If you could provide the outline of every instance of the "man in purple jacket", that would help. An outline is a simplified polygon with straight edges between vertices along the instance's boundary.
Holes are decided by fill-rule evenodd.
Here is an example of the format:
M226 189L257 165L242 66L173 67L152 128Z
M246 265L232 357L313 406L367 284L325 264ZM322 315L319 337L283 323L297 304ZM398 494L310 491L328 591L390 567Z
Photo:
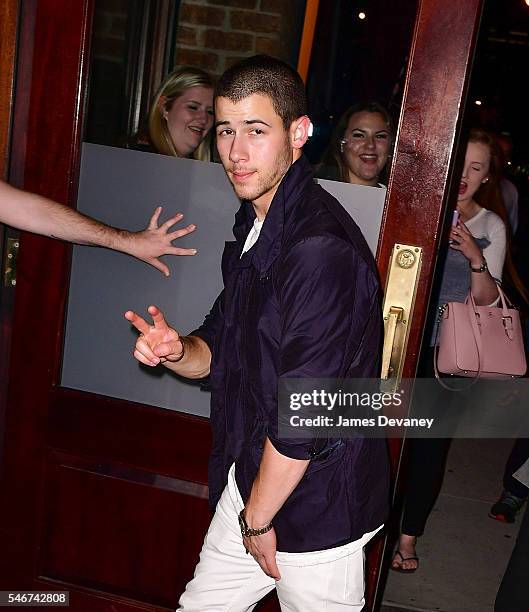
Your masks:
M301 152L309 133L304 86L298 74L283 62L263 55L239 62L223 74L215 91L217 145L226 173L242 203L234 225L235 242L227 243L222 262L224 289L201 327L185 337L167 325L160 310L151 305L152 326L130 310L125 316L141 332L135 347L135 358L149 366L161 364L188 378L210 377L212 391L211 414L213 441L209 478L211 506L215 511L194 577L180 600L181 611L250 611L263 596L275 587L283 609L304 612L316 611L361 610L364 604L363 548L385 520L388 495L388 473L385 440L358 438L288 439L278 435L278 382L280 378L373 378L377 376L381 327L380 292L375 263L361 232L337 201L313 181L311 167Z

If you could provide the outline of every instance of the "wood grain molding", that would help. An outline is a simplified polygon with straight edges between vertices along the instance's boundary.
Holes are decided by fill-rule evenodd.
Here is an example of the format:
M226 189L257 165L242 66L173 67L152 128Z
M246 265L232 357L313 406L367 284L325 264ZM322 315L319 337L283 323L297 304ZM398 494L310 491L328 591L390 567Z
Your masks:
M17 40L17 29L20 0L3 0L0 4L0 179L7 178L9 145L14 88L15 64Z

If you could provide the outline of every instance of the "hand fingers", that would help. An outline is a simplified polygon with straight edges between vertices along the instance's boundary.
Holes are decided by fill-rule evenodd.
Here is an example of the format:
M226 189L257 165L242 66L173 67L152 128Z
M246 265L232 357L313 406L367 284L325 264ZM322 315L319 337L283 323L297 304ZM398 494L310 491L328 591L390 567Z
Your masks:
M157 229L158 227L158 220L162 211L162 207L158 206L151 217L149 222L148 229Z
M158 344L153 348L153 352L156 357L161 358L166 358L171 355L180 356L183 350L183 346L180 340L178 338L176 341L169 343L167 342Z
M136 359L145 365L154 366L158 365L160 363L160 359L154 354L151 348L148 344L141 336L136 343L135 349L133 354Z
M197 254L197 250L192 248L170 247L169 246L165 254L170 255L188 256Z
M272 577L269 569L263 556L258 556L260 557L254 557L264 573L268 576Z
M147 333L150 327L148 323L140 316L134 312L129 310L124 313L125 318L141 333Z
M266 575L275 579L276 580L280 580L280 574L274 559L272 564L271 560L262 554L258 555L253 555L255 559L260 566L263 571Z
M257 562L265 574L277 580L281 578L276 561L276 554L275 543L273 549L269 549L270 543L263 549L260 537L252 538L243 538L243 544ZM266 535L261 537L266 538Z
M163 273L166 277L170 276L170 272L168 266L157 258L153 258L145 261ZM169 254L168 252L164 254Z
M470 232L466 226L463 222L459 222L458 227L462 232L464 234L470 234Z
M469 236L462 231L460 231L456 228L453 228L450 232L450 238L459 242L466 240Z
M264 557L268 570L267 574L276 580L280 580L281 577L279 571L276 561L275 554L271 554L269 555L265 555Z
M163 314L159 308L151 304L147 309L153 320L154 326L157 329L166 329L169 327L166 322Z
M191 233L196 230L196 226L194 224L190 224L184 228L175 231L168 234L167 233L167 237L172 241L176 239L180 238Z
M155 363L145 357L145 356L135 349L133 353L133 355L136 359L138 361L141 363L150 367L154 367L157 366L159 362Z
M162 231L167 232L170 228L171 227L180 221L181 221L184 216L182 213L176 213L175 215L170 218L161 225L159 229L164 230Z

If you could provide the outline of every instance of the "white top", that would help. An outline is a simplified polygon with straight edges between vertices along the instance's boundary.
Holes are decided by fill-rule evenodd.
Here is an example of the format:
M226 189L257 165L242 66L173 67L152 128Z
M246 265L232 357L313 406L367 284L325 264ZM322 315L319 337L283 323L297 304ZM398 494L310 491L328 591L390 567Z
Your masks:
M242 251L241 256L246 252L256 243L263 225L265 219L261 220L256 218L254 221L253 226L248 234Z
M480 248L486 261L491 276L499 282L501 282L506 250L506 229L504 223L498 215L484 208L480 208L479 212L464 223ZM436 317L438 311L438 307L448 302L464 302L471 285L471 273L468 259L459 251L449 248L445 259L438 301L435 310L429 314ZM433 347L436 335L437 323L436 321L430 341Z
M502 274L506 251L506 229L504 223L498 215L491 211L481 208L479 212L466 222L465 224L472 235L482 247L483 255L487 263L491 276L499 281L502 279Z

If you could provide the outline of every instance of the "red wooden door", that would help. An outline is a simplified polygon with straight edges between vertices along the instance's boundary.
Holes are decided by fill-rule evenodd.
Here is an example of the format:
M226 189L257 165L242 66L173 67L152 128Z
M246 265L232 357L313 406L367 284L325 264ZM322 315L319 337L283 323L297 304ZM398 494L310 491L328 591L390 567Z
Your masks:
M70 591L72 611L151 610L174 608L186 581L191 577L209 517L206 504L207 463L210 435L207 420L160 409L58 387L69 267L69 246L24 234L20 256L6 416L5 443L0 504L2 551L0 559L0 589L58 589ZM422 0L415 31L399 135L377 260L384 279L391 246L396 242L421 246L425 254L404 374L413 376L425 316L446 189L450 178L452 153L465 87L481 0L462 0L442 6L433 0ZM27 104L27 116L22 112L17 129L25 135L26 148L16 155L23 161L24 187L70 205L75 201L92 6L91 0L41 0L25 2L27 20L21 24L21 59L32 47L32 76L26 94L16 104ZM369 587L372 600L379 573L381 544L371 554ZM398 440L391 445L395 468L401 451Z
M174 609L178 596L192 573L208 521L206 471L210 435L207 421L165 411L70 391L58 387L66 292L68 284L69 246L30 235L23 235L18 277L6 417L0 524L3 530L0 581L3 589L29 589L60 588L72 592L71 609L78 610ZM28 86L24 187L70 205L75 198L92 3L78 0L41 0L27 3L28 17L21 25L22 32L34 24L31 80Z

